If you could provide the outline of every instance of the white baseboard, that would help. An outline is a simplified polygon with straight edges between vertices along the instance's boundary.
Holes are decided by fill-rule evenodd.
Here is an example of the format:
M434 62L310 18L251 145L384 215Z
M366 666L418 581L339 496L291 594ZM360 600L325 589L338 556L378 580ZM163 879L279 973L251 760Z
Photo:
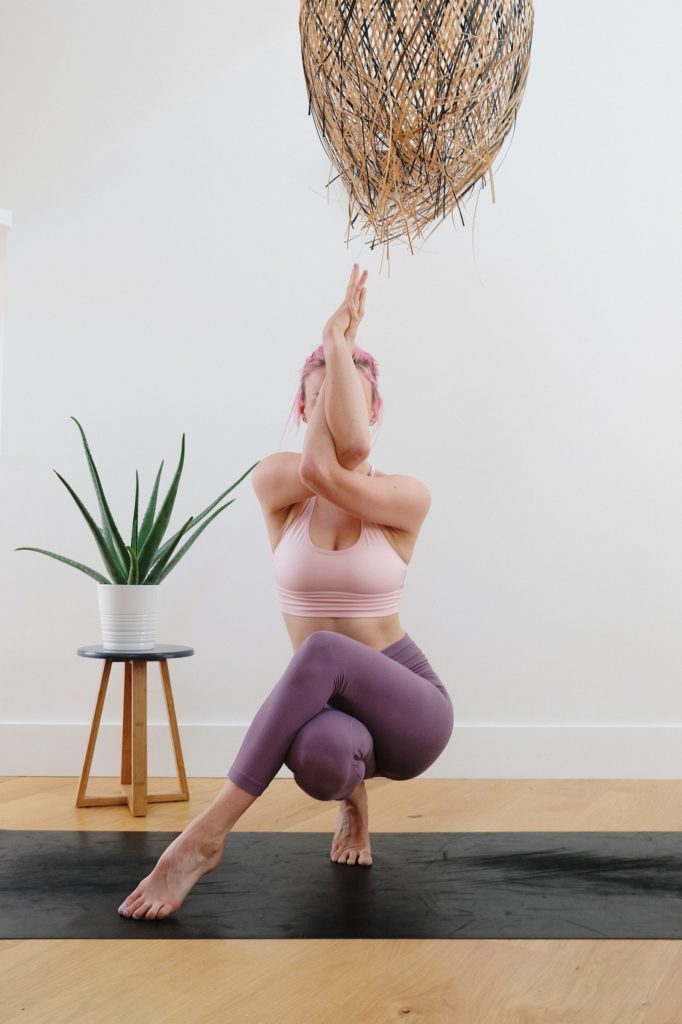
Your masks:
M682 778L682 725L536 725L458 724L445 751L421 778ZM89 734L89 723L0 723L0 776L80 776ZM187 777L225 777L249 726L224 724L178 724ZM90 776L117 777L120 765L121 723L101 723ZM166 722L148 724L148 776L172 777L175 773L169 730ZM276 777L292 779L292 772L284 765Z

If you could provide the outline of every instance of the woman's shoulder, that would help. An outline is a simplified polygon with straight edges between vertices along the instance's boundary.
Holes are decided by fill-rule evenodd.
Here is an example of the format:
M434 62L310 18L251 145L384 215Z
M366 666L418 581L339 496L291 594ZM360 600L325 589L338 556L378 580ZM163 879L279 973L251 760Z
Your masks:
M291 452L275 452L266 456L260 461L251 475L252 486L266 515L285 516L291 507L312 497L315 493L300 479L300 469L301 453Z

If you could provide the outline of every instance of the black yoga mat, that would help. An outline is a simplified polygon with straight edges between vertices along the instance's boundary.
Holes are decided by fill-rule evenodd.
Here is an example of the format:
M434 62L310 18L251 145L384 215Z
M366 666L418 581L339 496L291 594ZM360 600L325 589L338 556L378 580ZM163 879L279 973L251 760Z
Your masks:
M332 833L231 832L219 869L199 880L177 912L159 921L124 919L116 909L149 871L178 832L62 831L0 830L0 938L469 938L629 938L682 939L682 840L678 832L493 832L371 833L373 864L368 867L335 863L328 859Z

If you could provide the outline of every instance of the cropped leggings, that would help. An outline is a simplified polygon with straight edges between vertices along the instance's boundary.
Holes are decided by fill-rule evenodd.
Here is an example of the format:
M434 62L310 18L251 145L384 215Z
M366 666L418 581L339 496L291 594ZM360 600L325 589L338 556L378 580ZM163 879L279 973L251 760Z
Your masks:
M261 795L284 763L292 770L297 785L316 800L340 800L350 795L363 779L378 776L402 780L416 777L426 770L445 749L453 729L453 707L447 690L416 643L405 633L401 639L380 651L338 632L320 630L308 636L295 652L284 673L256 713L226 778L253 795Z

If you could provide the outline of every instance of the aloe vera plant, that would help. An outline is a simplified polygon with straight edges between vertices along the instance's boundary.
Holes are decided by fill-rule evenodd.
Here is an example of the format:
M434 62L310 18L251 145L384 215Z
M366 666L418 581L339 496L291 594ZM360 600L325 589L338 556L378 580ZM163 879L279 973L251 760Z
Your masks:
M137 470L134 507L130 544L126 545L113 519L83 428L76 418L71 416L80 431L100 510L102 525L96 523L81 500L64 478L54 470L77 504L94 537L110 578L83 564L50 551L35 547L19 547L14 550L37 551L74 567L102 584L158 584L169 574L212 520L235 500L228 501L212 513L173 556L179 543L188 530L196 525L233 489L256 467L258 461L196 517L192 516L165 543L161 544L170 520L184 463L185 445L185 434L182 435L180 460L170 487L157 515L156 506L160 479L164 463L162 459L142 522L138 529L139 478Z

